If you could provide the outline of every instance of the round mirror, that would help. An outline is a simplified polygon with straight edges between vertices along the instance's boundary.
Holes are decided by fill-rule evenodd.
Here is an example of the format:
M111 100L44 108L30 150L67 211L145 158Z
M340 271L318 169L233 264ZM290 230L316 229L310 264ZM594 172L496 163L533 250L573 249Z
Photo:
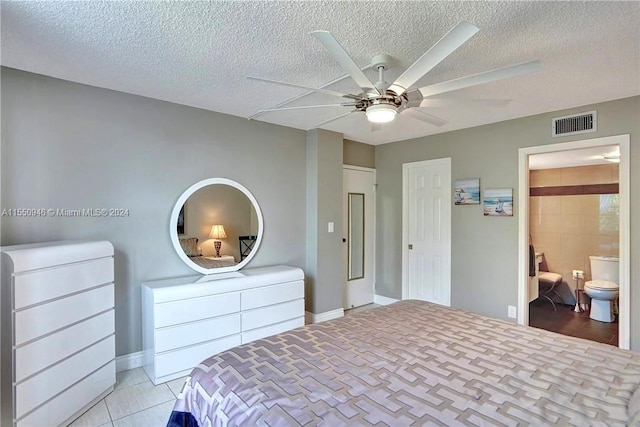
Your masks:
M255 198L245 187L234 181L223 178L211 178L199 182L191 186L179 197L172 211L170 222L170 234L172 243L179 257L191 268L203 274L209 274L236 271L245 266L254 256L261 242L263 231L263 217L259 206Z

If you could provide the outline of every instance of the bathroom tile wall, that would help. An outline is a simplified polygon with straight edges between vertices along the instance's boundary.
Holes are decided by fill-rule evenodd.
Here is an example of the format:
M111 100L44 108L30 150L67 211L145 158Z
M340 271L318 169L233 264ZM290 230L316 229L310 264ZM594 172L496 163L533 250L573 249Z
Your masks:
M586 281L591 279L589 255L618 256L618 195L572 195L570 196L538 196L530 197L530 231L536 251L545 253L544 259L549 270L563 275L563 280L569 287L562 296L568 304L573 298L576 282L572 278L572 270L584 270ZM601 184L618 182L618 164L613 163L604 165L538 170L530 171L530 187Z

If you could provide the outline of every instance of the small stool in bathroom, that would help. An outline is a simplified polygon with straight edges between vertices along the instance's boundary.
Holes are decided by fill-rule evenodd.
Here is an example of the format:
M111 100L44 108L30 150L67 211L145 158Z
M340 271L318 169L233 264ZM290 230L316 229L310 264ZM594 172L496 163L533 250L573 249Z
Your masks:
M539 296L547 299L552 304L554 311L557 311L555 303L549 295L551 293L558 297L563 304L564 302L561 296L557 293L556 289L562 282L563 278L561 274L550 272L540 271L538 276L539 280Z

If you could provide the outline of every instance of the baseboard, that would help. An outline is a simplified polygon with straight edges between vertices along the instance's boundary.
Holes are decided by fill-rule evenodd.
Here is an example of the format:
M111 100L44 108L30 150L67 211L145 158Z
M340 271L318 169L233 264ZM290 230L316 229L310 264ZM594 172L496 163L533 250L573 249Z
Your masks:
M116 357L116 372L120 372L138 368L143 366L143 357L144 353L142 352L131 353L126 355Z
M400 301L400 300L376 294L375 296L374 294L374 303L380 305L387 305Z
M305 324L309 324L318 323L342 317L344 316L344 308L339 308L339 309L317 314L309 312L305 312Z

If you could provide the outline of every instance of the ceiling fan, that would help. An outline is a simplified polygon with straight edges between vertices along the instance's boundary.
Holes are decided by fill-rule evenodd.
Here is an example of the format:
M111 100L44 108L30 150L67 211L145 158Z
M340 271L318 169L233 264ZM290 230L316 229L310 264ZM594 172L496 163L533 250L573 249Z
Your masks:
M460 22L445 35L407 69L391 85L384 81L384 71L388 68L391 58L384 54L374 56L369 67L360 68L329 31L314 31L310 33L323 45L362 90L361 94L352 94L249 76L248 79L288 86L348 99L345 103L288 107L279 107L261 110L260 113L275 111L341 106L354 107L351 111L317 125L317 127L341 118L352 113L364 112L368 120L375 125L392 121L397 115L406 111L415 118L438 126L445 125L446 121L416 108L437 105L438 100L430 97L448 92L539 71L541 67L540 61L536 60L480 73L419 88L411 88L416 82L479 31L476 26L467 22ZM370 67L378 71L379 80L373 84L362 71Z

